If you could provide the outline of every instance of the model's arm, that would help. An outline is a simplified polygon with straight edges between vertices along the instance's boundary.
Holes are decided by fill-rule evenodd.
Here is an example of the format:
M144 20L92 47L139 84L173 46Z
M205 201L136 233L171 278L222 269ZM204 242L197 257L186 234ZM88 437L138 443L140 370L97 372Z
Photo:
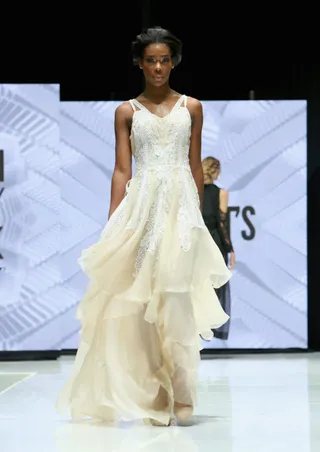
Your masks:
M115 110L115 166L112 179L111 190L111 197L109 215L109 219L121 202L125 194L126 185L132 176L132 156L130 142L130 126L132 119L132 110L129 104L122 104Z
M203 172L201 154L202 137L203 115L202 105L197 99L189 98L188 101L188 106L192 120L192 130L191 137L190 150L189 157L191 170L197 187L200 200L200 209L202 212L203 194L203 186L204 182L203 177Z
M222 189L220 190L219 211L219 226L222 236L224 243L224 247L227 252L230 253L230 269L234 269L236 262L235 252L234 251L233 246L229 232L229 218L228 214L229 194L227 190Z

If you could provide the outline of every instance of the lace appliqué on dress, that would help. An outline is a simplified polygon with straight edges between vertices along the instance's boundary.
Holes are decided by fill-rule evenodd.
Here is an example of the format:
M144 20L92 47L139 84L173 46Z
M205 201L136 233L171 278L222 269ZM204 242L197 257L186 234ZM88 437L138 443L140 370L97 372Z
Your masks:
M162 238L166 227L166 218L173 200L178 203L178 213L177 217L180 245L184 251L189 251L191 247L191 231L193 227L206 228L200 211L195 213L195 205L200 206L199 198L189 163L189 154L191 131L191 119L189 111L186 106L186 97L182 96L168 115L162 118L156 116L136 100L131 100L134 111L131 134L131 140L134 145L134 155L136 163L136 178L138 190L138 198L136 202L137 210L128 223L127 228L134 229L139 226L145 206L148 204L151 190L154 198L148 215L144 233L140 242L135 264L135 275L137 275L142 266L147 253L151 253L155 271Z

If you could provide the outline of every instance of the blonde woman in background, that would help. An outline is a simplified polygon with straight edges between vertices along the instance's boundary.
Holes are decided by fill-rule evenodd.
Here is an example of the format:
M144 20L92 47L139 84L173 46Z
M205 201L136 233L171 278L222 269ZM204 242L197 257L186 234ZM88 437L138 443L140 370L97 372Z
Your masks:
M203 209L202 213L204 221L212 237L218 246L225 260L227 265L229 261L229 268L234 270L236 259L235 254L230 236L229 229L228 202L228 191L218 187L215 183L219 176L221 171L221 166L219 160L211 156L204 159L202 162L204 177ZM226 313L230 316L231 310L231 302L230 285L228 281L225 285L216 290L217 295L222 306ZM215 337L223 340L227 340L229 335L230 320L219 328L213 331Z

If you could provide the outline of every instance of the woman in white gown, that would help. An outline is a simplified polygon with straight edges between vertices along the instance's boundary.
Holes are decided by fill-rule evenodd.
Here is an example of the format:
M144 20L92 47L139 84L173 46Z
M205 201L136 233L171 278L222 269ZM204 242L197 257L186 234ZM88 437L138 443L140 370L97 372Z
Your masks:
M181 42L163 28L152 28L139 35L133 45L134 63L138 64L144 74L146 84L144 92L137 98L121 104L115 111L116 160L112 183L109 219L98 242L82 253L79 262L91 281L86 293L79 305L77 315L82 324L81 337L72 375L58 397L58 410L69 405L73 419L87 417L112 422L119 420L149 419L153 425L170 425L174 416L180 423L190 418L196 402L196 384L201 345L199 335L208 340L212 337L212 330L224 324L229 318L220 305L214 290L225 284L231 275L218 248L205 225L202 216L203 177L201 156L202 108L200 101L171 90L169 83L170 71L181 61ZM135 174L132 178L132 155L136 164Z

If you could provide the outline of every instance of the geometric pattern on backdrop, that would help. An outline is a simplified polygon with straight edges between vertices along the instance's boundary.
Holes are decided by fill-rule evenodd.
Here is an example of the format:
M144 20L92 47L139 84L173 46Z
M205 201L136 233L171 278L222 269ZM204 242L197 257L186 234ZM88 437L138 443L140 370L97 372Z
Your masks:
M4 188L0 200L0 219L3 227L0 234L0 251L5 259L1 261L6 270L0 277L0 350L24 350L76 348L78 344L79 323L75 319L75 311L88 282L77 263L81 250L96 241L107 220L110 198L110 187L114 161L114 110L122 102L59 102L59 85L1 85L0 116L0 148L6 147ZM219 184L230 191L231 234L237 257L237 266L231 281L232 311L229 341L216 340L202 344L208 348L270 348L307 347L307 275L306 250L306 101L204 101L203 156L213 155L221 160L222 171Z
M306 254L306 101L236 101L216 102L204 101L203 156L213 155L221 159L222 171L219 183L230 191L231 221L232 238L237 254L237 266L231 281L232 299L232 315L229 340L225 342L215 339L210 343L203 342L205 348L270 348L307 347L307 277ZM61 133L63 145L63 176L62 195L65 212L69 211L65 221L71 225L68 234L63 234L63 276L68 285L68 292L73 294L75 306L85 290L86 280L79 270L76 261L82 249L96 241L106 220L109 206L110 185L114 162L114 110L121 102L66 102L61 104ZM74 327L66 339L68 347L75 347L78 339L73 332L78 330L78 324L74 322ZM252 224L253 234L247 224Z
M4 149L4 181L0 186L0 253L2 258L0 262L0 350L24 350L53 349L56 341L52 339L60 333L60 314L65 308L65 301L61 296L60 273L60 195L59 172L59 85L25 84L27 85L0 85L0 149Z
M307 122L306 101L252 101L204 102L205 118L203 156L214 155L221 160L222 171L220 185L229 190L231 210L230 215L232 237L237 257L237 266L231 281L232 313L229 339L225 342L217 340L204 344L208 348L224 347L231 348L274 348L307 347L307 228L306 221L307 189L306 176L307 142L306 126ZM245 222L247 216L254 227L253 233Z

